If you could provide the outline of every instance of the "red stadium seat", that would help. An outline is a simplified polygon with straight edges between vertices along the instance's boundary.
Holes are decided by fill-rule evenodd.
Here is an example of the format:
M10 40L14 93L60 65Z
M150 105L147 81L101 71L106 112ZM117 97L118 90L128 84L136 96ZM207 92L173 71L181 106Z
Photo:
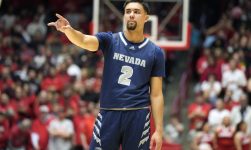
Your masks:
M182 150L182 146L179 144L163 143L162 146L162 150Z

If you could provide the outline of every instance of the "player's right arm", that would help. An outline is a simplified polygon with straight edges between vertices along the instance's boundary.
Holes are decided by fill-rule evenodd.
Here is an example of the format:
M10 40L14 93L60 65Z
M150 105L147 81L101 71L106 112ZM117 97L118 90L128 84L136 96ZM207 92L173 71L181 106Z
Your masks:
M59 18L58 19L57 21L48 23L48 26L53 26L59 31L60 31L65 34L70 41L74 44L84 49L91 51L97 51L99 46L99 42L96 36L88 35L86 35L78 31L71 27L71 26L68 20L62 16L58 14L55 15Z

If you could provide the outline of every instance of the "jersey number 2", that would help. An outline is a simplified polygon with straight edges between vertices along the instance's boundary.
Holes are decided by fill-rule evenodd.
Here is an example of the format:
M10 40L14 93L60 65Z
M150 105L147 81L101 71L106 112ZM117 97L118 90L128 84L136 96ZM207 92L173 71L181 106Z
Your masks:
M130 77L131 78L133 74L133 68L129 66L122 66L121 70L122 74L119 76L118 83L123 85L130 86L131 81Z

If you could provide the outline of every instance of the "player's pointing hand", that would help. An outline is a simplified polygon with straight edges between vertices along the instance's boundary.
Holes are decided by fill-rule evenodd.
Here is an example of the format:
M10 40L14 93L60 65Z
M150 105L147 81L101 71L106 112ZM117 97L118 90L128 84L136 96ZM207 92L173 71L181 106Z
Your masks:
M48 23L48 26L53 26L59 31L60 31L64 33L66 29L71 27L69 21L65 18L59 14L56 14L57 18L58 17L57 21Z

